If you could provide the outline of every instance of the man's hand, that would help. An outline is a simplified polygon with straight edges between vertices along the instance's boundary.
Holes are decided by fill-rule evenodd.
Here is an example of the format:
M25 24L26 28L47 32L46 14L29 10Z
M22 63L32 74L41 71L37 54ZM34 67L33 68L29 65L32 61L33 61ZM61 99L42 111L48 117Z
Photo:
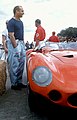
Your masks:
M8 49L6 48L4 48L6 54L7 52L8 54Z

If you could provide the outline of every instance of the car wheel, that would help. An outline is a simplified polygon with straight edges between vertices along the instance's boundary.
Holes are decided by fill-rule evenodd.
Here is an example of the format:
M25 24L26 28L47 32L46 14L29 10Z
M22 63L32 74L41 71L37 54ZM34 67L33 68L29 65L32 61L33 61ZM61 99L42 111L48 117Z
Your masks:
M28 104L31 111L34 112L39 113L37 112L42 112L46 109L45 105L46 107L46 103L43 101L46 99L43 99L39 96L41 95L35 94L31 89L29 85L28 88Z
M31 89L29 85L28 88L28 101L29 107L32 112L36 111L36 99L35 95Z

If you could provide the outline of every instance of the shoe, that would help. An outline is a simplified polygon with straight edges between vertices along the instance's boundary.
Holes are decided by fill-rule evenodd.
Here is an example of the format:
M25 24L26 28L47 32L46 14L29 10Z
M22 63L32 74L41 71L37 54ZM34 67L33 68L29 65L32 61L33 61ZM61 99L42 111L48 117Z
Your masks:
M21 88L26 88L28 86L21 83L18 83L17 86Z
M14 86L13 84L11 87L11 89L16 90L22 90L20 89L22 88L17 85Z

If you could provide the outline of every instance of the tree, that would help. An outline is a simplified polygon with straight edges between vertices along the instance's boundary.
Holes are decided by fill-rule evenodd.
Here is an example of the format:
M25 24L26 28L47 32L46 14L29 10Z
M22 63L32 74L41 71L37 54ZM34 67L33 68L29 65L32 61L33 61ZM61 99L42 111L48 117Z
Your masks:
M61 30L61 32L57 34L58 36L69 37L75 37L73 38L77 37L77 28L75 27L70 27L64 30Z

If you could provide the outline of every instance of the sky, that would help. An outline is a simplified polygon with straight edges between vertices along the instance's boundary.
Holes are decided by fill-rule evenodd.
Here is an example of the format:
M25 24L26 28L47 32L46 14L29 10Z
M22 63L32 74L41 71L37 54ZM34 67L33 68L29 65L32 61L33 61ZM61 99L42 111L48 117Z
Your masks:
M35 25L35 21L36 19L40 19L41 20L41 24L46 31L46 39L48 39L51 35L52 31L54 31L57 33L55 34L60 33L60 31L69 27L77 27L77 0L5 0L7 1L4 0L0 1L0 43L2 43L2 39L1 35L3 30L4 30L6 26L5 25L6 20L8 20L12 18L13 16L13 8L18 5L21 5L23 7L24 11L24 16L20 19L23 21L24 27L24 38L25 42L28 41L31 43L33 40L36 28Z

